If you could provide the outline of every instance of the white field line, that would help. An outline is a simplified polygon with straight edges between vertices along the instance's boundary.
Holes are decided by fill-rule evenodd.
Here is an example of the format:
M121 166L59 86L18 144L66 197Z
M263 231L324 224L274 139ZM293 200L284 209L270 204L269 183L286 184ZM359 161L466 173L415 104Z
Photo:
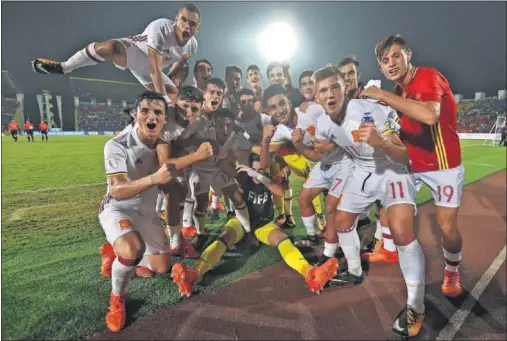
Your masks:
M84 187L90 187L102 185L106 185L105 181L100 183L92 183L86 184L74 185L59 187L44 188L40 189L32 190L23 190L8 192L2 193L3 195L22 194L32 193L45 192L50 191L65 190Z

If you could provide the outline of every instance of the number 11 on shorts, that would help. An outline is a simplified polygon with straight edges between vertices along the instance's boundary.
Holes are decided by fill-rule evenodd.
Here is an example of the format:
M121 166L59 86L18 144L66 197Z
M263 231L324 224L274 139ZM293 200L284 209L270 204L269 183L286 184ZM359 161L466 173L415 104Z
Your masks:
M397 198L397 193L396 189L398 189L398 194L399 198L403 199L404 198L403 183L400 181L399 181L395 183L391 181L390 185L392 193L392 198L395 199Z

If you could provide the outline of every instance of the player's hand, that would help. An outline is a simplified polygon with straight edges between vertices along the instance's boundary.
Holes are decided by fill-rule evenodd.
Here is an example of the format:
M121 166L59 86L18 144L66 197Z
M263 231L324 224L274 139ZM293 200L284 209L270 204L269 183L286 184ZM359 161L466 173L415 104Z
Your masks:
M158 171L152 175L151 174L152 178L153 184L160 185L169 183L175 176L176 169L174 164L167 164L167 163L162 165Z
M207 159L213 155L213 148L211 144L212 143L206 142L202 143L201 143L198 149L197 149L195 153L199 161Z
M290 70L290 66L291 66L289 61L282 61L281 63L284 69L288 70L289 68Z
M359 128L359 138L360 142L364 142L375 148L380 148L385 144L385 140L379 133L376 127L373 123L367 122L362 122Z
M314 149L318 152L324 153L325 152L329 152L333 150L336 146L336 144L330 141L325 140L321 139L315 139L313 142Z
M263 112L263 108L262 103L261 101L256 101L254 104L254 109L257 113L261 113Z
M299 128L296 128L292 133L292 141L294 145L302 143L303 139L304 139L305 131Z
M362 98L369 98L374 99L380 101L382 101L384 97L385 91L375 86L371 86L363 90L360 94L361 99Z
M303 102L303 104L302 102L298 108L302 113L306 113L306 111L307 111L309 107L312 102Z
M237 117L238 120L241 121L243 117L243 112L242 110L238 112Z
M290 168L289 166L287 166L283 167L280 171L280 172L283 177L285 181L289 181L290 173L291 173Z
M276 129L275 126L271 125L267 125L263 127L263 141L268 142L270 142L272 138L274 135Z
M247 166L243 165L240 166L236 168L236 169L238 173L246 173L249 177L254 178L258 173L258 172L251 168Z

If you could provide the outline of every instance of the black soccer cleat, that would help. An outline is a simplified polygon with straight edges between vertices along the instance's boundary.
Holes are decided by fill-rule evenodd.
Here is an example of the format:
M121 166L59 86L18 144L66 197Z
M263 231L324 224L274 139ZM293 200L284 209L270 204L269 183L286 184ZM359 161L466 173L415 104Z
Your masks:
M307 236L306 238L294 242L294 245L298 248L312 247L316 247L318 244L318 240L317 236Z
M361 284L364 280L364 275L362 274L359 276L354 275L347 271L342 271L337 275L330 280L329 284L332 286L342 287L350 284L355 286L356 285Z
M58 62L46 59L40 58L38 58L31 62L33 71L34 71L41 74L64 74L63 69L60 62Z
M287 229L294 228L296 227L296 223L292 215L285 215L285 219L286 218L284 223L281 227L283 228L281 229Z

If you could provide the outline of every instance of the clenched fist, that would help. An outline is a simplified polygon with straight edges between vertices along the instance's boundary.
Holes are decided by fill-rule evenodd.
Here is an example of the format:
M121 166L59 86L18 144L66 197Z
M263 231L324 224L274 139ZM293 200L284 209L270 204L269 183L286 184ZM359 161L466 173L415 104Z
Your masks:
M162 184L166 184L170 182L175 176L175 173L176 169L174 164L163 164L158 171L151 176L152 178L153 184L159 185Z
M204 160L212 156L213 154L213 148L211 144L212 143L207 142L203 142L196 151L195 153L199 161L200 160Z
M303 139L304 139L305 131L299 128L296 128L292 133L292 141L294 145L301 143L302 143Z
M267 125L263 127L263 140L266 142L272 141L271 140L274 135L276 129L275 126L271 125Z
M386 140L379 133L375 125L372 123L361 122L359 129L359 140L366 143L372 147L376 148L380 148L385 145Z

